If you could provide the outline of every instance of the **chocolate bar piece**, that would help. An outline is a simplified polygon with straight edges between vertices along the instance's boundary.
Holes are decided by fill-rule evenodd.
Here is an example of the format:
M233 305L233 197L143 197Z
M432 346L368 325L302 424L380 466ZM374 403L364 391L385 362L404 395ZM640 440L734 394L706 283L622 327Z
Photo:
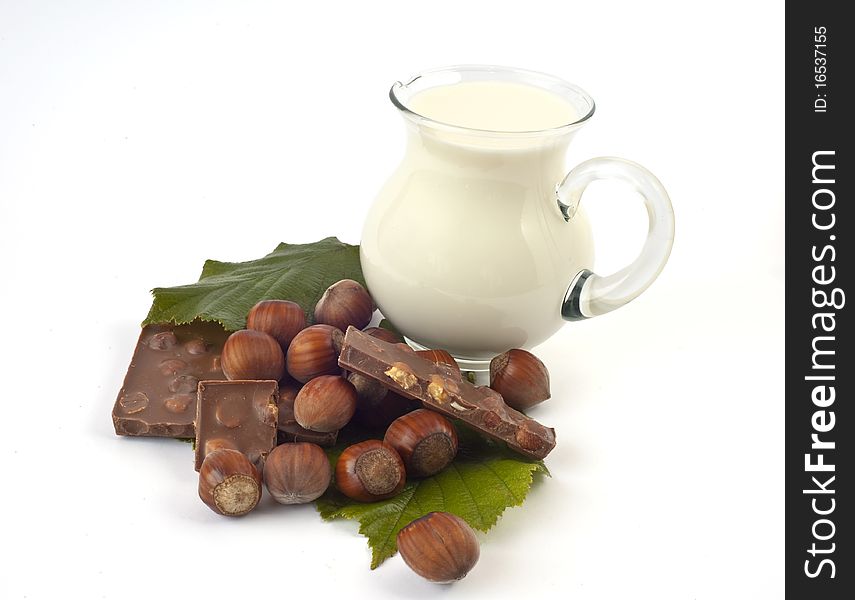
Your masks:
M193 422L196 412L197 384L199 380L225 379L220 364L220 355L228 334L219 323L196 321L185 325L149 325L143 328L135 349L130 365L112 412L116 435L191 438L195 436Z
M555 447L555 434L553 428L548 428L506 405L501 395L488 387L475 386L463 379L459 370L445 364L438 364L364 333L351 326L347 329L338 364L349 371L359 373L380 382L390 389L406 397L420 401L427 408L460 420L480 432L506 443L512 449L528 457L543 459Z
M336 444L338 432L330 432L326 433L311 431L300 426L295 420L293 407L296 395L300 389L299 385L287 384L280 388L278 404L278 443L305 442L315 443L321 446L332 446Z
M199 470L205 457L216 449L225 448L241 451L260 469L270 451L277 445L278 383L272 380L237 380L233 381L200 381L198 387L198 398L195 424L196 428L195 469Z

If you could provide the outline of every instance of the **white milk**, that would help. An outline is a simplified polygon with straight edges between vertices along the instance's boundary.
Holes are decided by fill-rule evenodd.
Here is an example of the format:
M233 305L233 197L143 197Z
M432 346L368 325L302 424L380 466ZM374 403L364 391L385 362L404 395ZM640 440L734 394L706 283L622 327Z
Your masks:
M588 223L583 213L566 223L556 203L555 186L566 176L565 151L574 129L530 134L574 123L579 117L573 106L557 94L520 83L493 81L461 83L431 88L417 93L405 103L411 111L442 123L488 131L469 131L445 127L407 115L408 141L405 157L380 193L368 215L364 228L361 249L362 268L371 293L383 313L410 339L427 347L446 348L458 357L484 360L513 347L530 347L544 341L562 325L560 306L571 280L581 269L593 266L593 246Z
M575 122L579 117L574 107L563 98L544 89L518 83L494 81L472 81L431 88L417 93L408 102L408 108L418 114L443 123L476 129L504 132L536 131L555 128Z

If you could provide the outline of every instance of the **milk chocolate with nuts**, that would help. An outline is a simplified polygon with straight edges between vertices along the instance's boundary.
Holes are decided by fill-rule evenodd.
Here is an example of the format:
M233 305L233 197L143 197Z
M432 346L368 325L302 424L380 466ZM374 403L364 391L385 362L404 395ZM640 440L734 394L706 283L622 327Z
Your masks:
M228 334L218 323L196 321L186 325L149 325L143 328L122 386L112 412L112 417L117 435L191 438L195 436L194 421L196 413L197 383L201 380L225 379L221 366L221 353Z
M422 402L424 407L462 421L476 430L505 443L512 449L526 456L537 459L543 459L555 446L555 434L553 428L548 428L506 405L500 394L487 387L475 386L463 379L459 370L445 364L438 364L364 333L349 326L338 363L341 367L375 380L401 395Z
M224 448L238 451L245 455L261 473L265 458L277 444L278 392L277 382L272 380L238 380L234 381L203 381L199 383L196 422L196 470L199 470L206 456L216 450Z

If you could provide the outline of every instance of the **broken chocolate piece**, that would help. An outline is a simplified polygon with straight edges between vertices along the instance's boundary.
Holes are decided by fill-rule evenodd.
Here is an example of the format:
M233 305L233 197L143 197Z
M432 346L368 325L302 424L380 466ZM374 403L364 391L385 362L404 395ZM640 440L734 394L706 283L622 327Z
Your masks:
M195 436L193 423L196 413L196 394L198 380L226 379L220 366L220 355L228 333L217 323L196 321L185 325L149 325L143 328L122 387L113 409L112 416L117 435L174 437L179 438L191 438Z
M260 471L269 452L276 446L278 385L274 380L237 380L233 381L203 381L199 383L196 422L195 469L199 470L205 457L214 450L225 448L237 450L246 455Z
M438 364L360 331L350 326L346 334L339 359L340 367L380 382L388 388L406 397L420 401L427 408L460 420L480 432L505 443L512 449L526 456L537 459L543 459L555 446L555 431L543 425L506 405L500 394L487 387L475 386L462 378L460 371L446 364Z
M297 442L308 442L328 447L335 445L337 438L337 431L327 433L311 431L300 426L295 420L293 407L296 395L299 390L299 385L287 384L280 389L278 403L278 444Z

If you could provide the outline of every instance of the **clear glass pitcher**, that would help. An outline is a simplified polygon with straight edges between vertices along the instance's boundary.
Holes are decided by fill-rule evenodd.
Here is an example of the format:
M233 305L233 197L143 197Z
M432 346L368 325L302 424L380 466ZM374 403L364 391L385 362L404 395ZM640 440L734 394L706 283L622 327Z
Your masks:
M361 243L361 263L368 286L380 309L416 347L445 348L468 370L485 370L492 357L511 348L530 348L546 340L565 323L604 314L638 297L656 278L669 258L674 234L674 218L670 200L662 185L651 173L636 163L613 157L590 159L566 173L565 152L573 136L594 114L594 100L580 88L549 75L504 67L473 65L434 69L392 86L389 98L404 118L407 134L405 157L380 192L366 218ZM422 91L467 82L495 82L529 86L552 94L570 105L576 116L569 122L537 130L478 129L453 122L454 118L439 120L413 110L413 99ZM643 197L649 218L649 233L640 255L627 267L603 277L592 271L594 251L590 227L580 200L587 185L597 179L620 179ZM502 98L497 96L491 110L501 107ZM466 109L477 117L479 106Z

